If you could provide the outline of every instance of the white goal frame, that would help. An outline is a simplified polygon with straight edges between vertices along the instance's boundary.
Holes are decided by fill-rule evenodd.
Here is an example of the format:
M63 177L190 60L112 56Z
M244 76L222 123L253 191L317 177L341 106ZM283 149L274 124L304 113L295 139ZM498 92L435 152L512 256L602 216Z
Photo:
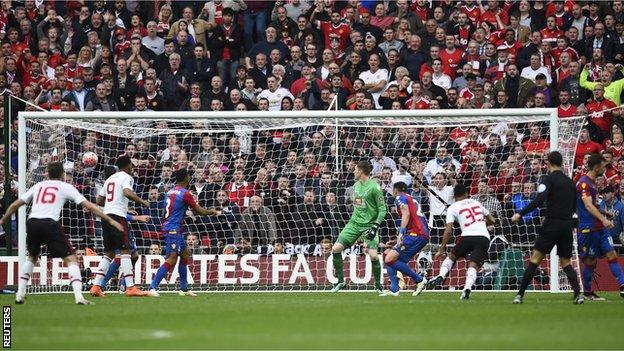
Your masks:
M197 112L183 111L119 112L43 112L23 111L18 113L18 148L23 151L18 153L18 193L21 197L26 191L27 161L27 129L26 120L76 119L89 120L124 119L178 119L183 120L202 119L206 120L225 119L235 119L258 120L273 118L335 120L337 127L339 119L349 119L352 124L354 119L381 118L395 119L399 121L403 118L452 118L459 122L465 122L486 116L490 120L495 120L497 116L502 118L515 117L542 116L544 120L549 120L550 132L550 150L557 149L559 138L558 117L556 108L541 108L525 109L515 108L513 109L472 109L450 110L375 110L365 111L355 110L301 111L247 111L243 112L233 111L205 111ZM21 266L26 258L26 207L20 207L18 214L18 245L19 265ZM560 292L558 258L555 247L550 254L550 292ZM339 133L334 133L337 140Z

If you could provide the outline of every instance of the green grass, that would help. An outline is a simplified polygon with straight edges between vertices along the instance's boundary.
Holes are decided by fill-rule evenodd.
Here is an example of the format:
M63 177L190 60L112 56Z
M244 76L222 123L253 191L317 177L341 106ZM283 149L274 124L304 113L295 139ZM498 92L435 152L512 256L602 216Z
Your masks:
M381 298L372 293L221 293L201 294L195 299L165 293L159 298L128 298L112 293L101 299L91 299L97 303L92 306L75 306L72 295L29 295L25 305L14 305L11 296L3 295L0 299L3 305L13 305L12 318L13 348L19 349L313 349L545 349L623 349L621 329L624 325L624 300L614 293L606 294L607 302L588 302L580 306L571 305L571 294L528 293L524 305L511 305L513 294L473 293L469 302L459 302L459 292L451 293L426 293L414 299L408 292L397 298L389 297Z

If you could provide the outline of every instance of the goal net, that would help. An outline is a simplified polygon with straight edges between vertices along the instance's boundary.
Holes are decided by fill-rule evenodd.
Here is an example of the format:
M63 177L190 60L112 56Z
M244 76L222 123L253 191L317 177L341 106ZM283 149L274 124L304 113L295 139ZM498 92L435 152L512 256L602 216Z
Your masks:
M160 231L166 191L173 186L172 172L185 167L193 173L190 188L200 205L222 211L220 216L204 217L188 212L184 222L187 244L193 254L188 281L195 290L324 290L335 282L330 248L349 219L353 204L353 166L362 159L373 163L372 176L382 185L388 211L381 230L381 252L390 247L397 234L398 218L392 192L393 182L405 181L412 196L420 203L431 230L430 245L409 264L429 276L438 273L440 262L432 259L442 236L446 207L453 202L452 185L462 181L500 222L490 229L492 236L488 260L478 274L476 290L510 290L518 287L524 266L541 221L542 208L525 215L518 225L507 220L535 196L537 184L546 171L544 155L553 148L563 153L568 173L573 169L575 145L584 119L557 120L555 109L494 110L358 111L218 112L83 113L25 112L19 115L19 193L45 178L46 164L54 159L64 163L67 180L93 202L105 179L104 175L119 155L130 155L134 165L135 192L150 203L148 209L131 203L131 210L151 217L147 223L132 222L130 228L140 257L135 266L136 284L149 284L163 259L164 242ZM95 268L103 251L100 220L72 204L66 204L61 221L86 270ZM373 286L372 268L362 241L344 251L347 289L370 290ZM60 259L47 258L45 248L30 285L33 291L58 291L69 279ZM536 290L560 291L568 288L555 260L546 259L531 286ZM458 261L442 288L453 290L463 285L466 262ZM28 208L19 212L19 260L25 257L25 222ZM178 274L177 269L160 284L163 290L176 290ZM118 279L115 274L107 288L116 289ZM95 165L92 157L83 158L88 151L98 155ZM415 286L405 278L406 290Z

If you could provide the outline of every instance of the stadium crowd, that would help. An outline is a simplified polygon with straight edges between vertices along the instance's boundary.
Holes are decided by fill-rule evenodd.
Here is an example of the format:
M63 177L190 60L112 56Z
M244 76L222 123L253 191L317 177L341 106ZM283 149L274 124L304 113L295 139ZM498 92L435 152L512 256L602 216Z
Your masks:
M619 107L624 84L624 9L621 1L364 1L302 0L276 1L66 1L0 1L0 84L18 99L11 99L12 111L43 109L53 111L260 111L348 109L458 109L558 107L559 117L588 116L576 149L575 178L583 174L585 155L601 151L609 161L607 173L598 183L605 196L604 207L618 214L613 235L617 241L624 219L620 193L624 191L624 125ZM164 193L172 186L171 172L186 166L194 172L191 188L202 206L221 209L218 217L188 217L188 241L194 252L326 252L349 217L353 182L351 173L357 160L370 159L392 210L392 181L406 181L425 208L436 244L444 224L445 202L452 202L452 185L458 181L469 183L471 190L504 224L496 230L504 245L531 243L540 220L539 209L525 216L518 226L504 220L535 197L537 183L545 171L544 152L549 149L548 127L538 124L445 128L337 128L322 125L265 132L209 134L193 132L207 125L158 122L150 127L162 130L175 128L177 132L132 139L76 128L67 129L63 138L51 140L45 131L29 129L28 167L34 181L40 180L50 159L64 160L68 179L93 201L103 181L104 169L120 155L129 155L134 162L137 193L150 201L150 208L135 208L153 219L146 224L133 223L133 232L146 253L158 250ZM72 237L80 247L92 246L100 225L88 215L70 206L72 223L65 223ZM384 242L394 237L396 213L389 211L383 233ZM100 157L95 168L82 165L82 154L92 151ZM13 155L17 154L17 123L12 123ZM16 172L16 157L0 170ZM334 156L338 148L342 153L337 161Z

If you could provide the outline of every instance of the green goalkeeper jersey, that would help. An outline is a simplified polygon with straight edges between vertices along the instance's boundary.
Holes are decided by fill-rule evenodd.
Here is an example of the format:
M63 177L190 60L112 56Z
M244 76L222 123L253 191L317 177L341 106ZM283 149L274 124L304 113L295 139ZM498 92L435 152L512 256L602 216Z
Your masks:
M385 217L386 213L386 207L383 194L380 185L374 180L369 178L366 182L357 181L354 186L354 208L353 213L349 221L350 224L360 227L369 227L375 223L381 223Z

